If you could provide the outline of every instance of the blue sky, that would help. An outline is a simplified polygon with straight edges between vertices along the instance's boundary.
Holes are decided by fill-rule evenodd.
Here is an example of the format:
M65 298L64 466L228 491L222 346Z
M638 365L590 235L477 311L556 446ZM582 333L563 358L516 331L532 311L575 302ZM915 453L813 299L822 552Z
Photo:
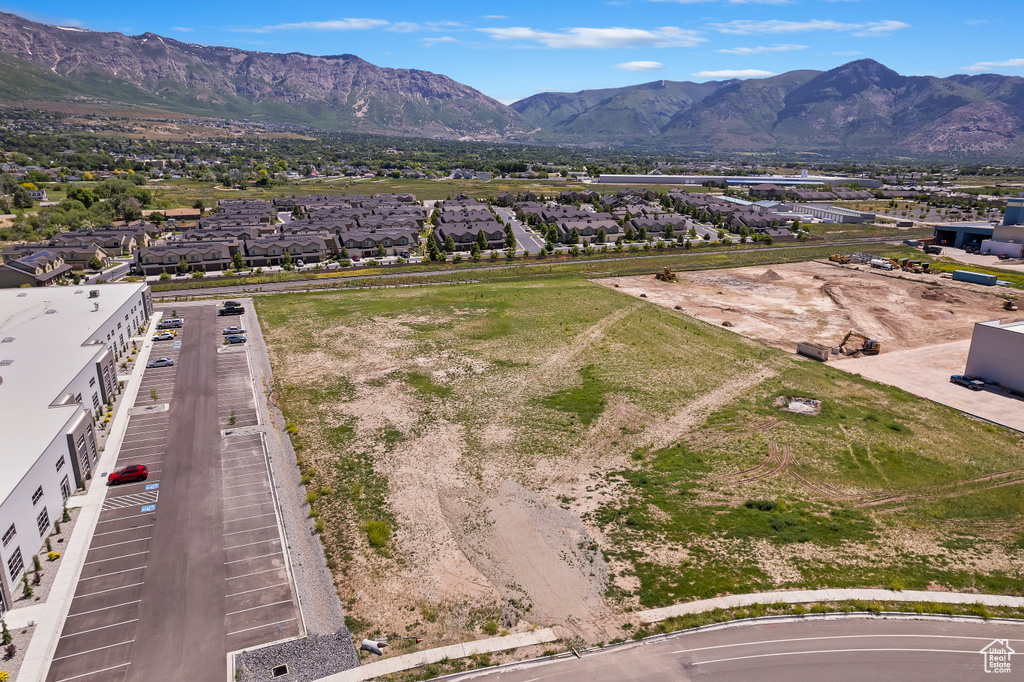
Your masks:
M825 70L867 56L907 75L993 72L1024 76L1024 49L1019 36L1024 23L1024 0L587 0L451 1L329 2L197 1L116 3L102 0L87 3L53 0L44 4L3 5L3 9L41 22L136 34L148 31L190 42L276 52L298 51L318 55L352 53L380 66L422 69L445 74L506 102L548 90L566 91L627 85L661 79L702 81L716 78L755 77L804 68Z

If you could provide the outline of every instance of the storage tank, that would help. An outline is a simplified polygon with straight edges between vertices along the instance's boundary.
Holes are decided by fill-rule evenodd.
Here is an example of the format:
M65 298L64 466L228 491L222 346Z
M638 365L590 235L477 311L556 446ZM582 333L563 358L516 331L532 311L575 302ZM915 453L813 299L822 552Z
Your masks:
M890 261L881 259L872 259L869 264L873 267L878 268L886 270L892 270L894 267Z
M956 270L953 274L953 280L974 283L989 286L994 286L997 282L997 277L993 275L964 270Z

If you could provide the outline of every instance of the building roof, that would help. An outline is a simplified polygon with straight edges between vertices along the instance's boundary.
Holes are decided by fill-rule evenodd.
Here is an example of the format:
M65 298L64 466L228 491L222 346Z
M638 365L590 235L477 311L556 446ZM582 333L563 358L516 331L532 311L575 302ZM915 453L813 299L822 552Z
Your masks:
M992 327L1000 330L1017 333L1024 334L1024 321L1015 321L1003 323L999 320L992 320L994 321L981 322L977 324L988 327Z
M0 500L6 499L53 440L62 434L69 421L79 412L77 402L55 407L54 402L62 399L69 384L104 348L102 339L92 339L103 323L133 296L139 296L148 286L144 283L114 283L79 287L17 288L0 290L0 362L11 360L9 365L0 365L0 430L4 435L0 456ZM99 298L89 298L88 290L100 290ZM99 303L99 310L93 313L94 303Z

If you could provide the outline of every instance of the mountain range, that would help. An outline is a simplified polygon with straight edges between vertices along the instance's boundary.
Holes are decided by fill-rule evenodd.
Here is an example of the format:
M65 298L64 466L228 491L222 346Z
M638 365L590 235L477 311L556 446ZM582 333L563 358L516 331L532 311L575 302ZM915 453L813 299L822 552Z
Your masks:
M65 101L153 107L186 114L271 121L340 131L481 140L498 140L660 150L673 152L814 154L830 158L1013 159L1024 153L1024 78L998 75L903 76L871 59L860 59L828 71L800 70L760 79L689 82L660 81L619 88L563 93L540 93L507 106L445 76L420 70L380 68L353 55L320 56L258 52L186 43L150 33L132 36L41 24L0 12L0 104Z

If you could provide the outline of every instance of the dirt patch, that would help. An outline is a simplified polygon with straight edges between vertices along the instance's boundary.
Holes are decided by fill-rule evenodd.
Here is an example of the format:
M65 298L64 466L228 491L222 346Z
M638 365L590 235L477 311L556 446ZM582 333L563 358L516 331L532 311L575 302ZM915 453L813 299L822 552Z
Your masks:
M1005 316L1000 298L952 285L937 277L932 281L915 281L812 262L700 272L680 272L676 283L659 282L649 275L596 280L634 296L647 293L646 300L668 308L680 310L699 319L728 327L743 335L792 352L798 340L832 347L838 345L847 332L854 329L880 341L884 352L912 348L970 338L974 323Z

